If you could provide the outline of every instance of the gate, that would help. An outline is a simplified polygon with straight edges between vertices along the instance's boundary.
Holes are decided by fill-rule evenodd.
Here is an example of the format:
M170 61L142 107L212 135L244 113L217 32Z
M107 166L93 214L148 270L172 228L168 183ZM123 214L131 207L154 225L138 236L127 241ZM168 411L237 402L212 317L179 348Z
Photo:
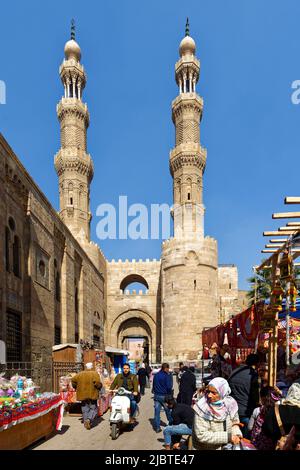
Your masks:
M83 362L53 362L52 372L53 384L53 392L58 393L59 393L59 386L60 378L67 375L71 373L77 373L83 370L84 370L84 366Z

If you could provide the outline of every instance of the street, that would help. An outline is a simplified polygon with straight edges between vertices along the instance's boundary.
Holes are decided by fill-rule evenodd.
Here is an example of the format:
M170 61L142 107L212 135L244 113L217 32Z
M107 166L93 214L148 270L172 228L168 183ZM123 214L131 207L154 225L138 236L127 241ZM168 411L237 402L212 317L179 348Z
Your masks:
M154 408L151 390L146 388L145 393L139 404L140 413L137 419L138 423L132 431L125 428L124 432L114 442L110 436L110 429L109 420L110 412L108 411L100 418L95 422L95 426L90 430L86 430L83 425L80 417L65 415L63 423L62 430L53 437L34 446L32 449L37 450L114 450L163 450L163 433L156 434L152 428L152 421L154 413ZM164 411L162 411L161 416L162 420L161 425L167 424Z

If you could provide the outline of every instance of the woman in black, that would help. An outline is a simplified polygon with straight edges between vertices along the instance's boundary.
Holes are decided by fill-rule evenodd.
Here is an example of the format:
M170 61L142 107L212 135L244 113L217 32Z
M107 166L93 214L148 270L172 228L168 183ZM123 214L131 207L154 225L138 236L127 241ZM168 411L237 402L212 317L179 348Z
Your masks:
M295 426L295 438L297 443L300 443L300 384L294 382L289 389L287 395L286 399L284 399L282 405L279 405L279 412L280 416L283 426L285 434L289 433L293 426ZM263 425L262 430L264 434L272 439L275 444L281 438L281 434L277 420L275 412L275 408L272 408L265 417L265 420Z
M147 376L147 372L144 364L142 364L137 373L140 387L140 391L141 395L144 395L145 393L145 389Z

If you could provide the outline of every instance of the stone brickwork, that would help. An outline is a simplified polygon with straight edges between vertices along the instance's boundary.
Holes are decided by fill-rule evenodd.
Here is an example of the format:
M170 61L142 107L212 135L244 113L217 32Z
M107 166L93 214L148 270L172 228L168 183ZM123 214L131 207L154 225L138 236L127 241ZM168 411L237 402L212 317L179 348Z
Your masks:
M153 363L160 359L161 331L160 304L160 261L154 260L135 260L117 261L113 260L107 263L107 313L108 323L107 340L109 345L117 347L121 347L124 340L127 336L139 334L149 338L150 348L150 357ZM143 293L143 291L129 293L131 292L125 288L132 282L138 282L145 285L147 290Z
M238 273L236 265L220 265L218 268L218 294L219 302L218 307L219 319L218 317L219 323L223 323L230 319L232 315L234 315L240 312L240 307L238 301Z
M201 346L201 336L202 328L218 324L217 307L217 244L214 239L207 237L201 241L195 240L179 240L175 238L164 242L162 252L162 295L163 359L171 362L183 360L197 360Z
M55 327L60 330L61 342L75 342L76 322L78 338L92 341L93 324L98 324L102 330L101 344L104 345L104 322L106 314L105 262L102 258L103 276L99 270L99 263L97 268L80 244L73 236L19 161L1 134L0 139L0 159L1 163L0 182L0 220L1 240L5 242L0 244L0 275L1 279L0 302L0 338L7 342L7 320L9 311L21 318L21 345L19 361L32 361L37 368L41 366L51 368L52 346L54 345ZM19 274L15 275L13 257L13 242L15 235L20 239L19 260ZM51 376L44 377L45 383L41 384L43 388L51 389ZM8 245L9 261L6 270L6 245ZM78 304L77 313L75 306L75 291L76 287ZM57 291L56 277L59 273L59 296ZM10 234L10 240L6 243L6 229ZM12 219L15 225L14 231L9 228ZM98 249L98 258L104 257ZM91 249L97 251L96 247L92 244Z

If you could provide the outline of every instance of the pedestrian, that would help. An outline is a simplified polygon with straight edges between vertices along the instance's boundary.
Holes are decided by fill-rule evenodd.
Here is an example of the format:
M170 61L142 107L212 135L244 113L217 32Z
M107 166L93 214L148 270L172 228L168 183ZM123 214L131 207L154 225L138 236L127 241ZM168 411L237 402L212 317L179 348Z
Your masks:
M248 424L251 416L255 408L259 406L259 389L258 374L255 368L258 364L259 358L257 354L249 354L246 359L246 363L234 370L228 380L231 390L231 394L238 404L238 407L240 422L244 425L242 429L244 437L249 438Z
M194 394L196 391L196 378L194 373L186 366L184 366L179 386L179 392L177 397L177 401L178 403L182 403L191 406L192 404L192 398Z
M146 364L145 365L147 375L146 382L146 387L149 388L150 388L150 384L151 378L152 369L148 363Z
M138 380L136 375L131 373L129 364L125 363L123 366L123 372L118 374L113 381L110 387L110 390L118 389L122 387L128 391L133 392L128 396L130 400L130 405L131 423L135 423L136 421L135 417L137 409L137 404L136 399L138 396Z
M281 395L277 388L266 386L260 390L260 396L261 406L254 409L254 410L248 424L248 429L251 434L251 441L257 450L275 450L275 446L274 443L270 437L266 436L262 430L263 422L264 424L265 417L268 413L275 405L281 399Z
M181 377L183 373L183 370L184 366L183 362L179 362L179 370L176 376L176 380L178 385L179 385Z
M221 353L222 349L218 347L215 351L214 355L212 357L211 370L211 374L213 378L218 377L222 377L223 370L226 363L225 359L224 358Z
M171 418L171 413L166 404L166 400L173 397L173 381L172 376L169 372L169 364L163 363L159 372L154 375L153 382L154 404L154 428L157 433L161 432L160 421L160 411L163 406L168 422L170 422Z
M163 431L165 443L165 449L169 450L172 446L173 449L178 449L179 445L182 435L192 435L192 429L194 417L194 410L189 406L185 404L181 403L177 403L175 399L173 397L166 402L168 407L171 412L171 416L172 424L167 426Z
M99 374L93 370L93 363L85 363L85 370L78 373L72 379L72 385L76 392L76 396L77 400L81 402L82 415L85 428L89 430L93 421L97 415L97 400L99 396L99 392L102 387Z
M265 435L271 438L275 446L283 434L287 435L291 431L294 425L295 431L295 445L300 443L300 384L294 382L289 389L286 397L280 405L277 404L269 410L265 417L262 429ZM282 423L281 425L282 431L281 432L276 414L276 406L277 408L277 412Z
M231 443L237 445L242 437L242 433L239 427L239 423L238 404L230 395L231 390L227 381L223 378L215 378L209 382L205 395L194 405L195 416L192 434L193 450L221 450L223 445Z
M140 387L140 391L141 395L144 395L145 393L145 389L147 377L147 372L145 366L145 364L143 363L138 370L137 374L138 378L139 385Z
M202 358L203 360L207 360L210 359L210 354L209 349L206 343L203 345L203 349Z

